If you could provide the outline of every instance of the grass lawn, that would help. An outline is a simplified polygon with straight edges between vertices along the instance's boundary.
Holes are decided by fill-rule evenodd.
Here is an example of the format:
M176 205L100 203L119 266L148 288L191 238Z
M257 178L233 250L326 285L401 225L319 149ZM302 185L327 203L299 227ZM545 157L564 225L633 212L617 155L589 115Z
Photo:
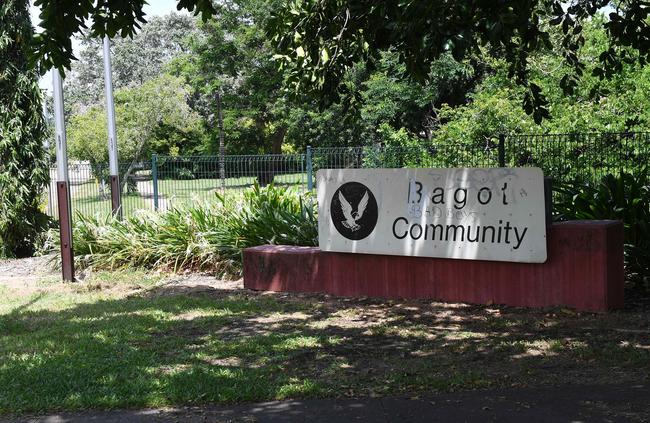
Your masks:
M221 190L221 179L196 179L186 180L159 179L159 193L174 202L189 202L196 199L207 200L217 199L215 194ZM306 174L302 173L290 174L276 175L273 182L277 185L287 186L306 187ZM226 189L226 193L238 193L254 184L256 177L247 177L227 178L225 182Z
M198 200L205 201L216 200L215 192L220 192L221 181L217 179L193 179L187 180L159 179L159 190L160 202L167 201L171 204L186 203ZM96 181L92 180L87 182L71 185L72 210L74 214L79 213L89 216L107 216L111 211L110 191L105 199L99 196L99 187ZM126 216L130 215L136 210L153 210L153 186L151 181L141 182L140 189L145 192L122 195L122 207ZM274 179L274 184L300 189L306 186L306 173L301 173L276 175ZM226 195L236 196L255 182L255 177L226 178ZM52 197L54 202L56 197Z
M150 407L212 403L228 403L300 397L363 396L484 388L541 385L646 382L650 371L650 312L623 312L608 314L579 314L565 309L537 310L414 301L334 298L322 295L264 294L243 290L238 283L218 282L208 277L190 276L171 279L135 272L99 273L83 282L65 285L54 280L0 286L0 414L96 408Z
M106 199L101 199L98 194L88 191L81 191L72 195L72 206L74 215L78 213L89 216L106 216L111 213L111 202L110 198ZM151 200L146 199L136 194L128 194L121 197L122 207L125 215L131 215L135 210L148 209L152 209Z

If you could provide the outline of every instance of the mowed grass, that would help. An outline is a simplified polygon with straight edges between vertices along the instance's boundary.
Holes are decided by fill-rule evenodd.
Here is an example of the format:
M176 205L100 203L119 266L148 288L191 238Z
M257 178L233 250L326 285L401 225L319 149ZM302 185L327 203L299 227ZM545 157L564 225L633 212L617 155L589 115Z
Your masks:
M100 273L86 281L70 285L52 281L25 288L0 287L0 413L17 414L42 411L232 403L291 398L383 395L482 388L577 383L641 383L650 375L650 317L648 313L578 314L566 309L531 310L411 301L334 298L322 295L266 294L253 292L206 277L176 282L138 272Z
M282 371L287 359L303 348L336 342L332 339L293 333L234 335L219 334L233 322L271 313L293 311L300 307L284 305L269 297L251 301L237 295L228 295L220 299L199 295L129 295L124 291L102 292L101 282L94 282L89 286L47 288L23 297L9 289L0 287L0 413L42 410L158 406L209 401L226 403L313 393L318 389L311 380Z
M88 216L107 216L111 213L112 207L110 197L106 199L101 197L96 193L89 190L82 191L86 184L80 187L80 191L71 195L72 203L72 210L74 214L79 213ZM138 210L146 209L151 211L153 203L151 199L144 198L136 193L122 195L121 200L122 209L125 214L129 215Z
M208 201L217 199L216 194L221 192L221 179L195 179L185 180L159 179L159 190L160 194L173 203L189 203L197 200ZM252 186L256 182L256 177L252 176L248 177L243 177L225 178L225 191L226 195L236 195L243 190ZM307 175L303 173L295 174L283 174L274 176L274 184L277 186L298 187L302 187L306 186Z

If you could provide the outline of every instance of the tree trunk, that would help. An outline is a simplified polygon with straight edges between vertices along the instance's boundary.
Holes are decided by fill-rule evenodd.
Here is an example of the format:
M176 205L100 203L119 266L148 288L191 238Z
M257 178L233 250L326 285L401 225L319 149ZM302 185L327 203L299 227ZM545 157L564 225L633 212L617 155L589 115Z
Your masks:
M283 160L279 157L266 158L266 161L259 165L257 178L260 186L265 186L272 183L276 174L281 174L283 170L282 168ZM271 152L275 155L279 155L282 153L281 148L288 129L286 126L282 126L276 130L272 137L272 147Z
M282 154L281 148L288 129L286 126L282 126L273 134L272 143L272 154Z
M120 175L120 193L124 192L124 189L132 172L139 157L141 156L146 140L143 139L139 144L136 150L136 153L133 160L130 162L129 166L124 174ZM137 193L137 184L133 181L128 185L127 189L129 193Z

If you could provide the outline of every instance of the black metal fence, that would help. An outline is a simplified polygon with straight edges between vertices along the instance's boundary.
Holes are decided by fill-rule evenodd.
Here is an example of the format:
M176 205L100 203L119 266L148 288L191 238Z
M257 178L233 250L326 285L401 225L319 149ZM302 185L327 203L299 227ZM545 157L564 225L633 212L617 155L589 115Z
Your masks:
M650 133L595 133L587 134L517 135L497 136L479 141L458 140L450 142L412 147L368 146L345 148L308 148L304 153L281 155L237 155L185 157L154 156L146 162L120 165L123 214L128 215L139 209L164 210L182 202L216 201L218 195L226 196L235 194L250 186L256 181L263 185L271 183L291 189L310 190L314 188L315 172L320 169L333 168L387 168L420 167L446 168L457 167L510 167L533 166L540 167L545 174L561 182L579 180L596 179L608 173L635 172L650 161ZM69 166L73 213L108 215L110 211L110 197L107 164L76 163ZM54 182L48 192L47 211L53 216L57 217ZM56 172L52 169L53 181Z
M649 163L650 157L650 133L602 133L580 134L526 135L509 136L505 138L504 147L505 159L501 166L534 166L539 167L544 171L545 175L550 176L559 181L595 180L609 173L618 174L623 171L633 174Z

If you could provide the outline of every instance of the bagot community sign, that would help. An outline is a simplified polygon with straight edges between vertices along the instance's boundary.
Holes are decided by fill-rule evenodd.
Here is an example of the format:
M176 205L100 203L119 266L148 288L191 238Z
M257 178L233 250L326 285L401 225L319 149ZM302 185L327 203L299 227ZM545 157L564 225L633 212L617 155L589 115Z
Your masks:
M318 171L317 178L319 213L319 247L325 251L503 261L541 263L547 259L544 188L543 174L540 168L456 168L452 169L331 169Z

